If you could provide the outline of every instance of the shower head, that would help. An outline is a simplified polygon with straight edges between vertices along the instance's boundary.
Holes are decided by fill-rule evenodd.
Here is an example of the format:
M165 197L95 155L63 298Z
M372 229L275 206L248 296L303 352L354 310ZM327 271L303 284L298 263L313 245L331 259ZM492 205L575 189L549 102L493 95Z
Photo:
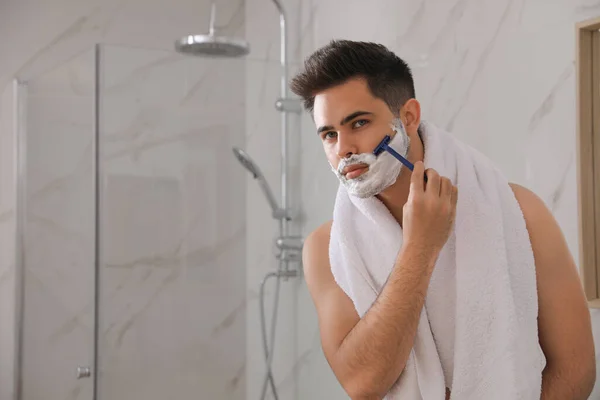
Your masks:
M278 215L279 207L271 189L266 180L264 176L257 165L247 153L237 147L233 147L233 152L236 157L241 164L253 175L253 178L257 180L272 210L274 216Z
M220 36L216 36L214 27L216 15L216 7L213 1L211 8L211 12L209 30L209 34L192 35L188 35L181 38L175 42L175 50L181 53L190 55L216 57L226 57L230 58L248 55L250 46L246 41L239 39Z
M264 178L259 168L250 157L247 153L237 147L233 147L233 152L236 157L241 164L252 174L255 179L264 179Z
M249 47L246 42L233 38L214 36L215 35L189 35L178 40L175 45L177 51L184 54L199 56L220 57L227 57L231 58L244 56L249 53Z

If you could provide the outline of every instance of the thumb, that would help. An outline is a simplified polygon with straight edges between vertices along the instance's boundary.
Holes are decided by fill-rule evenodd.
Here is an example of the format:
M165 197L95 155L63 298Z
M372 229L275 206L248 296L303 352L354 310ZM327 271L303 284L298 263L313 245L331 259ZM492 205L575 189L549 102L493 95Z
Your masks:
M414 166L411 177L411 187L410 191L423 192L424 190L424 169L425 171L424 165L422 161L417 161Z

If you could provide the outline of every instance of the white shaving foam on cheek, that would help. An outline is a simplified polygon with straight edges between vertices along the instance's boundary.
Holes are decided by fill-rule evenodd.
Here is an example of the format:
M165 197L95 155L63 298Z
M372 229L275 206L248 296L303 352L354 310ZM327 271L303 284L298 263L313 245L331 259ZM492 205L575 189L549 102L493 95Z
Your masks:
M351 195L363 198L374 196L380 193L387 188L394 184L401 171L403 164L386 151L377 156L371 153L364 153L353 155L347 158L342 159L337 169L332 166L332 170ZM395 118L390 126L396 133L389 145L405 158L408 152L410 140L400 119ZM368 165L368 171L356 178L352 179L346 179L342 172L346 167L355 164L364 164Z

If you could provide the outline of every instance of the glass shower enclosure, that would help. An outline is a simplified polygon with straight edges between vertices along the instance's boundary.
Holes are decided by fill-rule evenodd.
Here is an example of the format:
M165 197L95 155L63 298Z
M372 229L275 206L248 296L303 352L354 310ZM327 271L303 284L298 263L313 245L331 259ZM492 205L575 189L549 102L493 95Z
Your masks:
M231 153L232 146L245 147L245 59L229 60L184 57L173 52L98 45L35 76L18 80L19 157L18 242L19 300L18 400L61 399L160 400L169 398L246 399L246 175Z

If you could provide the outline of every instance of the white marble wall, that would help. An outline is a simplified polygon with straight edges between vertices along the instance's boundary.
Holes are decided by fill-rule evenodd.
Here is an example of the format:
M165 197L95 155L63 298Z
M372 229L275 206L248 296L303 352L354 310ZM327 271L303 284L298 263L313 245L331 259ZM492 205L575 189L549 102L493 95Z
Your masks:
M88 51L57 68L31 80L22 89L26 114L26 169L24 241L25 253L23 343L23 399L50 398L88 399L92 393L93 383L91 379L75 380L76 366L89 366L93 364L94 300L94 190L93 167L94 115L94 88L95 60L93 51Z
M280 399L348 398L337 382L322 353L314 308L303 279L295 278L282 286L282 299L277 326L277 342L275 348L274 372ZM280 139L279 114L273 109L273 102L279 95L278 87L280 76L278 67L280 45L278 11L271 2L263 0L246 0L246 36L253 45L254 56L266 60L266 64L270 66L268 75L263 68L248 69L248 99L248 115L247 146L262 164L265 174L279 191L280 160L278 154ZM300 176L292 181L290 190L295 203L299 205L300 216L292 224L295 229L300 229L304 235L329 218L333 204L333 195L337 186L336 181L323 155L316 151L318 143L311 118L304 114L290 118L290 162L293 168L298 167ZM269 218L269 211L257 188L248 183L248 211L248 223L249 231L259 231L262 223L264 235L255 238L255 243L249 242L248 252L249 270L249 290L268 271L277 267L271 250L266 250L276 230L276 225L265 226L264 222ZM317 7L310 1L285 0L281 2L287 12L288 55L290 64L290 77L301 68L303 57L316 48L314 40L317 32L314 24ZM248 362L259 364L248 376L248 399L258 398L263 380L264 361L260 346L260 337L255 327L257 323L251 316L254 310L248 308Z
M245 398L246 354L246 244L245 171L234 159L231 146L244 147L245 113L245 61L212 61L176 56L172 51L173 41L184 34L205 32L208 28L209 2L88 1L80 2L55 1L4 5L0 19L2 35L21 39L0 42L0 86L4 93L0 117L1 171L0 226L1 326L0 400L12 399L14 304L14 203L12 115L14 109L10 81L14 76L29 78L29 142L26 304L24 370L24 399L91 399L91 379L75 381L75 366L92 363L93 297L93 199L92 160L94 62L91 51L72 59L98 41L139 47L107 46L102 53L101 149L102 153L102 213L100 294L100 398L159 399L170 397ZM222 33L240 36L244 34L244 14L242 1L219 1L217 24Z
M246 346L245 295L246 279L245 248L245 171L236 163L230 148L244 145L244 62L210 61L186 58L171 52L104 46L100 58L101 89L100 120L101 179L101 229L99 313L99 391L101 398L156 399L171 396L241 399L245 397ZM90 399L93 380L74 380L75 366L93 364L94 293L94 192L93 167L95 58L92 50L27 83L27 204L23 399Z
M16 297L15 263L15 226L16 222L15 213L16 190L15 181L15 138L13 128L13 94L11 88L7 88L2 95L0 103L0 328L0 399L12 399L14 394L14 382L13 369L15 353L15 303Z
M275 193L279 194L279 115L273 107L278 91L279 23L275 7L267 0L219 1L218 25L230 34L247 37L253 50L245 65L245 80L213 73L201 68L192 72L172 58L156 58L159 53L138 50L119 55L114 48L105 112L112 116L105 156L104 204L109 210L102 229L110 235L104 239L103 309L111 310L100 316L103 328L101 394L116 395L115 389L134 399L161 390L145 383L163 378L166 387L195 388L200 359L214 359L227 343L239 343L237 333L246 330L245 346L230 346L230 364L215 363L215 370L203 371L210 380L223 370L240 372L227 378L232 395L256 399L264 374L258 318L257 293L263 274L276 268L272 242L278 229L256 183L247 175L236 175L240 187L247 187L245 209L238 209L202 192L207 186L223 193L225 181L205 172L207 165L221 165L223 174L245 174L233 164L219 164L200 142L219 152L233 144L220 138L224 128L240 125L238 139L263 170ZM551 2L529 0L468 2L463 0L425 2L393 1L348 1L284 0L288 15L292 71L297 69L302 58L333 37L384 42L413 65L419 98L423 104L425 117L444 126L491 157L512 180L529 186L548 202L562 226L573 254L577 257L575 159L574 22L600 14L600 7L592 0L559 0ZM0 110L0 250L1 326L12 320L14 245L14 201L11 79L18 74L39 76L66 54L76 54L98 42L171 50L173 39L185 33L206 31L209 1L182 0L169 3L158 0L100 0L5 3L0 14L0 37L13 39L0 41L0 88L3 100ZM282 284L274 368L282 399L345 398L321 352L314 310L302 279L292 279ZM330 217L336 185L326 163L309 117L291 119L292 149L301 149L291 161L296 183L290 189L293 203L301 202L302 214L298 222L305 235ZM222 298L223 311L209 317L212 326L200 328L194 302L212 303ZM9 398L12 361L3 355L0 362L0 399ZM245 252L246 273L240 273L227 257ZM1 330L0 351L11 348L11 330ZM201 199L212 204L214 212L204 214L191 205ZM248 242L245 251L235 238L245 221ZM237 95L242 100L231 110L216 106ZM149 375L124 373L143 363ZM209 235L196 224L211 226L218 235ZM237 286L244 295L222 296ZM171 324L158 324L163 313L168 313ZM201 127L204 136L198 141L194 129ZM201 286L213 282L227 282L227 286ZM600 339L600 318L594 314L594 319ZM204 287L207 298L193 291ZM145 226L145 235L137 236L139 226ZM541 144L551 144L551 150L542 150ZM183 331L174 331L173 326L185 326ZM166 214L151 213L160 207ZM180 375L164 372L179 369Z
M251 61L247 68L247 120L246 143L248 151L260 166L279 200L281 187L280 177L281 165L280 147L281 143L281 116L274 106L276 99L280 97L280 84L281 70L279 64L279 18L277 10L272 2L263 0L246 0L246 38L252 45ZM247 362L254 367L248 371L247 399L259 399L265 376L265 363L259 326L258 298L251 295L257 292L261 281L267 273L276 270L277 264L273 242L278 233L277 223L271 219L271 212L258 186L250 178L247 184L247 218L249 236L247 257L248 265L248 291L249 295L248 322ZM300 350L297 344L304 341L306 331L297 315L306 306L300 303L305 289L303 278L299 276L283 282L281 286L273 368L279 399L301 399L302 389L298 384L298 373L305 356ZM300 147L302 142L304 118L299 115L290 115L288 124L289 174L289 205L293 211L307 211L302 203L301 186L302 163ZM300 52L296 44L300 35L298 13L303 4L283 1L288 13L287 30L290 40L288 55L290 76L299 69ZM271 281L268 287L267 303L268 327L270 325L275 283ZM303 216L299 215L290 225L290 233L301 233ZM273 398L269 389L267 399Z
M103 49L101 67L103 76L101 114L102 194L100 298L100 398L157 399L173 396L236 399L245 399L246 347L246 247L245 172L232 155L231 147L244 145L244 61L192 59L168 52L110 46Z
M575 22L600 15L600 4L589 0L559 0L551 2L524 0L467 2L462 0L425 2L377 0L368 4L357 0L345 1L343 6L334 1L284 0L291 20L292 59L297 62L334 37L383 43L410 63L415 76L417 95L423 106L424 117L450 130L463 140L479 149L493 160L511 180L528 186L546 201L562 227L573 255L578 260L575 140ZM346 398L335 381L321 352L315 315L305 288L302 284L297 292L297 333L295 366L297 398ZM319 141L314 137L310 120L304 117L302 127L301 190L302 206L305 218L302 222L305 235L330 217L337 184L326 164ZM276 60L278 56L277 24L260 22L263 17L270 21L277 17L262 0L247 0L247 27L271 59ZM593 311L595 336L600 341L600 315ZM591 398L600 398L597 391ZM262 140L252 136L253 142ZM267 107L272 99L266 98Z

